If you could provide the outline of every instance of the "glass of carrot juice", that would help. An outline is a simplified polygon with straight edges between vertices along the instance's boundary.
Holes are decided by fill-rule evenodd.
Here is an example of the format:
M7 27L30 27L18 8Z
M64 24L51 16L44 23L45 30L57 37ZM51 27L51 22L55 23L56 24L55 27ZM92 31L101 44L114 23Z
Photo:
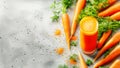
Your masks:
M96 18L89 16L85 17L80 21L80 47L81 47L83 52L86 54L92 54L96 51L97 43L98 29L98 22Z

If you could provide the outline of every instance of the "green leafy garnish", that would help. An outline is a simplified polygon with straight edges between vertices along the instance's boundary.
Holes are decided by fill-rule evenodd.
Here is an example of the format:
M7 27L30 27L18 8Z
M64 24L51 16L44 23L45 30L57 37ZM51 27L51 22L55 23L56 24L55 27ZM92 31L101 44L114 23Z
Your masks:
M64 8L65 6L67 10L69 8L73 5L73 1L75 0L62 0L62 4Z
M71 41L70 44L72 46L77 46L77 41Z
M73 68L78 68L78 66L73 66Z
M107 66L101 66L98 68L110 68Z
M55 21L58 22L59 16L59 12L54 12L54 15L51 17L53 22Z
M93 62L89 59L87 59L86 64L89 66L93 64Z
M73 60L77 61L78 57L78 55L76 54L72 54L74 55L71 55L69 59L73 59Z
M58 22L61 10L62 6L61 7L61 2L59 1L54 0L54 1L51 5L50 7L53 13L53 14L52 18L51 16L52 22Z
M58 68L67 68L69 67L65 64L63 65L59 65Z
M54 0L54 1L51 5L50 7L53 13L53 14L52 18L51 16L52 22L58 22L59 18L62 13L66 13L67 12L67 8L68 10L73 4L75 0L62 0L58 1Z

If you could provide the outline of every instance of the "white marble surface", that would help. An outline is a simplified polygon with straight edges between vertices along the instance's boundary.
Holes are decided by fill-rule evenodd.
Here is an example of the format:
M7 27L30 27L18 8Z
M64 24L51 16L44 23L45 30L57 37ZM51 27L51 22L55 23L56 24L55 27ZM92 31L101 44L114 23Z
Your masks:
M50 13L49 5L51 4L52 0L0 0L0 68L57 68L57 62L62 61L56 58L60 57L58 56L54 53L54 48L56 48L57 43L55 43L60 41L56 41L56 39L52 37L53 29L55 29L50 27L57 27L57 25L52 25L51 20L50 22L50 17L51 11Z
M60 64L64 64L70 54L67 49L63 30L62 26L61 21L58 23L52 23L50 17L52 13L51 12L49 8L50 4L54 1L52 0L0 0L0 68L58 68L56 67ZM58 47L64 47L65 49L65 53L61 56L57 55L54 50L54 49ZM62 35L57 37L53 35L55 34L54 33L55 29L61 29L62 33ZM70 8L70 18L72 18L73 10L72 12ZM76 34L79 38L79 29ZM71 49L73 50L72 53L75 52L75 48ZM86 57L86 55L83 56ZM79 49L79 46L78 47Z

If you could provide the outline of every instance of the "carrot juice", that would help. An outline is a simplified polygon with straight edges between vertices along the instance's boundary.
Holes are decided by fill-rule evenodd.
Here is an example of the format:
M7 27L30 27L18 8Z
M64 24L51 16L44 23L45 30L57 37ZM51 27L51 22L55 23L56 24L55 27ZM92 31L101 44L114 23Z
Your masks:
M95 52L97 46L97 42L98 30L98 20L97 22L96 18L89 16L85 17L80 21L80 46L85 54L91 54Z

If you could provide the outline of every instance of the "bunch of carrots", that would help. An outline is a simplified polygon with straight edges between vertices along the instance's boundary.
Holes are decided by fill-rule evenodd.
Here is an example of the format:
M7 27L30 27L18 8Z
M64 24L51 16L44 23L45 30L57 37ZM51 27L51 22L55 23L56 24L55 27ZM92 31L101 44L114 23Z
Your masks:
M78 18L80 13L83 8L84 10L84 8L86 4L86 0L78 0L76 6L74 13L74 18L73 16L72 25L70 29L70 21L69 16L67 12L62 13L62 23L63 25L66 38L66 41L68 45L69 51L70 49L70 43L71 39L74 35L78 26ZM107 32L103 33L103 35L102 36L98 42L97 49L98 47L99 51L95 58L94 57L94 61L95 61L106 51L120 42L120 32L115 33L110 39L109 41L108 39L110 36L112 32L112 30L108 30ZM108 0L108 2L110 5L110 6L99 12L98 15L100 17L108 17L108 15L111 19L116 20L120 20L120 2L116 3L118 1L116 0ZM101 60L95 64L94 68L98 68L98 67L107 63L108 63L114 59L118 56L120 55L120 45L118 46L116 46L111 52L111 53ZM79 58L81 62L82 68L87 68L87 66L81 54L79 54ZM114 66L115 65L116 66L115 64L113 65L112 66ZM116 67L115 68L119 67L118 66Z

